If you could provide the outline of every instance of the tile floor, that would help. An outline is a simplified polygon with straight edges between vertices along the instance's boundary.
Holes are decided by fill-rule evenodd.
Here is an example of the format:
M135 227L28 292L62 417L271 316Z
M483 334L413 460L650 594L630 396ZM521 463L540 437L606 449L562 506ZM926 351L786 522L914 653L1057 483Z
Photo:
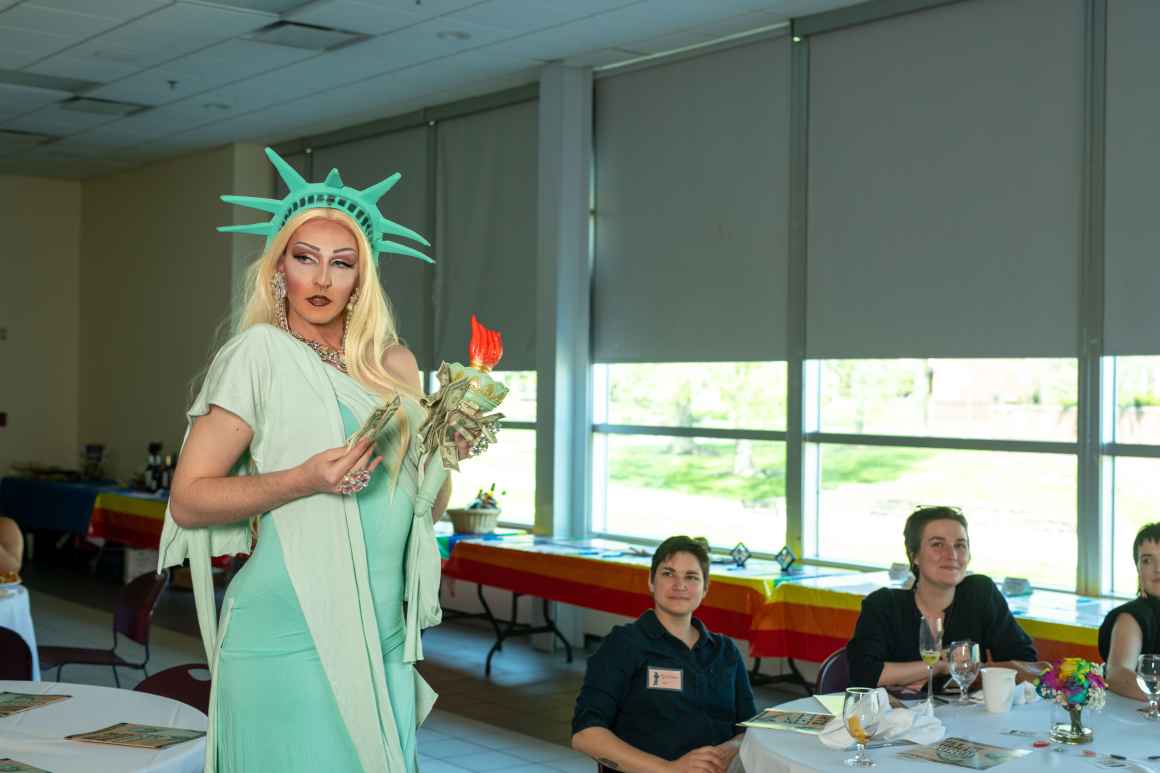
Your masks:
M422 773L458 773L462 771L594 772L594 762L569 749L571 711L584 674L586 652L578 647L575 662L567 665L562 654L538 652L525 640L510 641L495 658L490 679L483 676L484 659L493 639L481 621L464 620L446 623L424 634L425 659L419 670L441 697L437 706L418 736ZM41 644L78 644L98 646L111 639L110 622L119 587L116 579L67 570L27 566L24 573L29 590L38 640ZM150 673L179 663L204 662L204 653L197 631L192 594L170 589L163 596L155 616L151 652ZM113 686L111 669L85 666L66 666L63 681ZM755 690L758 706L772 705L801 696L799 692L761 686ZM131 688L141 679L140 673L121 671L121 686ZM45 673L45 679L55 679L55 673Z

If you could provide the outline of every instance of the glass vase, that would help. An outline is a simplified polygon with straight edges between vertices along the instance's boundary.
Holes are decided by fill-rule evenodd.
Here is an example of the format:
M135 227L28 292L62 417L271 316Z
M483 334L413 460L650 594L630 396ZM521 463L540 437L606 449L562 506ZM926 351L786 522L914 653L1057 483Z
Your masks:
M1060 704L1052 702L1050 738L1054 741L1066 744L1082 744L1091 742L1093 738L1093 729L1084 725L1083 716L1084 704Z

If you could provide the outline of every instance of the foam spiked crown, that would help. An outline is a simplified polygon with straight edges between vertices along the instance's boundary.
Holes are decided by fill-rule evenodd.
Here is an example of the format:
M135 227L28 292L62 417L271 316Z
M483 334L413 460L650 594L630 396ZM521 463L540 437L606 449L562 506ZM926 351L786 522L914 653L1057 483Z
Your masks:
M322 183L309 183L270 147L264 151L288 189L288 195L282 199L274 199L235 195L222 195L221 200L227 203L252 208L271 214L270 221L255 224L220 226L217 231L261 235L267 236L267 245L292 217L301 211L314 208L333 208L347 213L360 227L376 255L383 252L409 256L431 263L435 262L422 252L386 238L388 236L401 236L430 247L430 242L418 233L383 216L378 207L378 201L402 178L398 172L365 189L356 189L345 185L338 170L333 168Z

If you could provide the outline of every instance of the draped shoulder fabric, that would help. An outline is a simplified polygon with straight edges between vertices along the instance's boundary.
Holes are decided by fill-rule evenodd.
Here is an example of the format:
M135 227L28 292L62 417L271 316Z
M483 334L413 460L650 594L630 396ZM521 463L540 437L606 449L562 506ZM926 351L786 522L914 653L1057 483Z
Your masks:
M403 770L398 728L392 716L384 677L382 648L370 592L364 535L355 498L321 492L286 504L272 511L285 566L341 717L365 770ZM254 430L244 470L240 464L230 474L275 472L295 467L316 453L343 445L346 438L340 404L361 424L380 401L351 378L324 364L308 347L270 325L257 325L233 337L218 353L188 414L191 423L217 405L238 416ZM396 495L413 499L412 522L404 555L406 663L422 659L419 631L441 621L438 593L440 561L430 516L432 504L446 476L436 454L420 463L417 443L412 440L408 454L415 455L408 479L399 479ZM189 558L199 622L211 671L217 667L218 652L229 624L230 606L222 610L221 635L217 624L210 561L213 556L250 552L249 513L238 513L238 521L220 526L185 528L178 526L167 509L160 546L159 569L179 565ZM416 716L421 724L434 702L435 694L416 673ZM422 410L411 401L403 400L408 420L391 423L413 434L422 418ZM215 703L211 694L209 751L214 749ZM207 752L206 773L214 772L214 755Z

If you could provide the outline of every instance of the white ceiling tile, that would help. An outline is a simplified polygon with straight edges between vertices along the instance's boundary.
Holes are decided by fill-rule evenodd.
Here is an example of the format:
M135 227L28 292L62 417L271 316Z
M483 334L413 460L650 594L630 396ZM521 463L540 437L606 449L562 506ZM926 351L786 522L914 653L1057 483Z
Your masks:
M73 95L67 92L5 84L0 84L0 112L11 115L28 112L50 104L64 100Z
M102 82L112 81L129 76L140 71L141 67L131 57L125 56L118 58L112 55L79 57L66 54L59 54L38 62L26 68L28 71L40 74Z
M634 50L643 50L655 53L670 51L701 44L726 37L789 22L780 11L758 11L743 14L665 34L627 42L626 48Z
M482 25L502 29L521 34L560 25L580 19L636 4L644 0L611 0L601 3L574 3L552 2L548 0L485 0L485 1L440 18L451 27L454 21L463 20Z
M79 112L72 110L65 110L53 104L8 120L0 120L0 125L7 129L47 134L57 136L67 136L111 122L111 116Z
M362 3L351 0L319 0L285 15L288 19L299 22L376 35L410 26L425 20L429 16L410 12L414 5L401 3L379 4Z
M148 105L161 105L191 96L211 88L216 84L198 78L172 72L163 66L134 74L89 91L86 95L96 98L130 102Z
M165 64L165 70L181 75L192 76L211 83L215 86L249 77L317 56L318 52L241 39L224 42Z
M440 91L485 78L497 77L524 70L533 64L528 60L513 58L486 51L469 51L455 56L442 58L370 79L364 84L372 88L379 83L397 88L406 88L411 94L418 95Z
M271 71L277 73L292 64L318 56L315 52L239 39L225 42L155 68L138 73L90 92L90 96L156 105L165 104ZM288 77L284 83L292 89L292 82Z
M79 40L104 31L118 24L118 20L84 13L41 7L30 4L23 4L0 13L0 26L47 33L74 38Z
M17 49L10 46L0 47L0 69L7 69L14 70L23 69L29 65L42 57L42 55L37 53Z
M124 21L150 12L170 3L173 0L31 0L28 5L59 10L72 11Z
M481 0L422 0L421 4L410 0L352 0L354 4L375 8L388 7L400 11L405 11L421 20L431 19L451 13L478 3Z
M0 14L0 50L11 48L42 57L46 57L56 53L77 42L78 37L58 35L2 26L3 14Z
M98 36L75 47L69 54L77 57L93 56L100 57L119 56L130 58L142 69L250 32L277 20L274 15L178 2L156 12L134 20L116 29Z
M183 103L180 107L168 106L156 108L103 125L94 129L78 133L73 137L77 142L110 147L122 147L160 138L188 130L194 127L219 120L218 115L207 111L199 111Z
M462 20L452 22L442 19L424 22L402 31L387 34L333 54L341 54L345 51L357 52L375 67L368 74L372 74L374 69L383 72L460 53L489 45L511 37L513 33L490 27L486 27ZM439 37L439 33L451 31L467 33L471 37L463 40L453 38Z

